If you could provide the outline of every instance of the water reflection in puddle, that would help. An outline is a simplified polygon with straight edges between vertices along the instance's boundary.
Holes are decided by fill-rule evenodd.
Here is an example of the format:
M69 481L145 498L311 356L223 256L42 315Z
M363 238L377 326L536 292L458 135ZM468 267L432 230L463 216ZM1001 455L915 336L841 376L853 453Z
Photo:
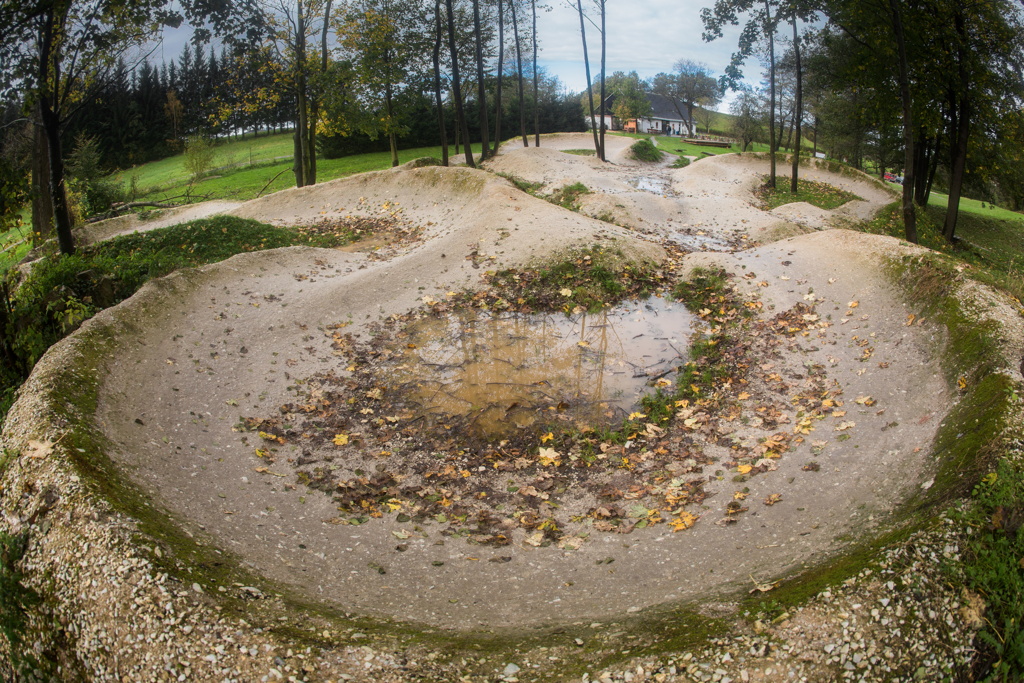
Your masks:
M630 302L599 314L581 314L568 318L560 314L496 314L470 309L413 323L400 341L405 348L404 358L392 369L391 386L399 389L404 403L415 415L429 418L466 417L469 432L478 437L497 437L519 428L561 422L592 425L617 420L636 407L641 396L658 378L672 378L673 370L684 361L693 317L681 304L653 298L643 302Z
M662 195L671 195L671 180L659 177L640 176L629 180L629 183L640 190Z
M669 235L669 239L684 248L693 251L734 251L736 247L728 241L720 237L699 233L674 232Z

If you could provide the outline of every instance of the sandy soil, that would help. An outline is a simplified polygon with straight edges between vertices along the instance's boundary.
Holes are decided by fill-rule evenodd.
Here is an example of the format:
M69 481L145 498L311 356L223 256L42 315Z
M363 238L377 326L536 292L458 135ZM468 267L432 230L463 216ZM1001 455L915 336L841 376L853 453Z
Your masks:
M407 620L444 628L526 627L614 617L657 605L718 597L826 559L853 538L885 524L888 512L929 481L929 445L950 399L937 362L943 334L930 324L905 326L910 310L880 272L885 258L908 250L895 240L841 230L820 230L851 216L863 217L893 199L878 183L809 167L804 176L839 185L865 199L831 212L796 205L767 213L753 206L750 193L768 163L748 156L713 156L677 170L625 160L629 140L609 138L610 165L555 150L587 147L586 135L545 136L542 149L508 147L488 168L544 184L545 192L575 181L592 188L582 213L613 216L622 227L553 206L486 172L462 168L403 168L285 191L237 206L196 208L295 226L341 214L388 214L414 230L414 238L370 254L296 248L249 254L152 283L126 303L99 315L86 326L95 335L119 335L102 362L96 423L111 445L112 459L191 533L233 554L255 571L343 611ZM271 413L294 398L305 377L329 370L344 378L348 372L331 346L329 326L345 323L347 332L366 337L368 325L460 288L477 288L482 271L536 263L577 246L600 243L621 249L632 258L662 260L662 240L692 248L681 269L717 264L730 271L764 320L799 306L813 307L814 322L794 336L771 340L771 353L750 375L751 404L721 438L752 443L780 430L792 433L802 419L797 403L801 394L824 386L845 405L815 423L764 473L738 485L724 463L703 470L711 498L694 512L701 520L691 529L675 534L663 524L626 535L595 534L577 550L523 544L488 550L423 528L395 550L404 528L386 518L351 527L324 523L337 515L329 499L294 484L293 467L282 459L269 471L253 453L258 444L236 428L242 416ZM748 487L750 512L719 526L724 507L739 485ZM760 399L777 403L783 427L763 425L755 407ZM729 460L729 448L709 445L709 453L719 464ZM786 232L799 236L749 247ZM103 236L137 228L118 224ZM653 178L657 192L636 189Z

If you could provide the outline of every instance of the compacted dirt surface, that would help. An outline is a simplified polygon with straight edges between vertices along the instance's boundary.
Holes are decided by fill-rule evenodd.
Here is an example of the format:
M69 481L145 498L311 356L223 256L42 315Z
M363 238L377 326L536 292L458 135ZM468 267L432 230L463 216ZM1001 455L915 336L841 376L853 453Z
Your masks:
M769 592L788 574L827 563L860 540L894 527L893 512L933 486L932 441L954 397L940 366L946 331L910 306L885 272L888 261L921 251L894 240L841 229L894 200L891 191L866 176L841 175L812 164L803 174L861 197L833 211L791 204L767 213L754 203L768 161L738 154L702 159L681 170L629 160L627 138L609 137L609 163L560 151L587 147L588 136L545 136L539 149L508 146L486 169L406 167L285 191L240 205L206 208L283 225L307 225L356 215L385 219L394 230L344 251L295 248L248 254L151 283L130 300L103 313L46 356L8 420L4 441L21 453L5 478L3 505L9 530L33 532L24 571L52 577L52 610L71 644L40 634L36 651L64 651L62 668L99 680L587 680L830 680L841 677L888 680L904 669L929 680L969 660L972 596L952 591L900 547L879 553L882 566L819 595L798 613L752 625L738 615L738 595ZM661 297L559 321L471 303L488 273L553 261L594 245L659 271ZM633 398L610 389L613 374L640 391L669 390L691 344L726 329L726 374L708 395L677 403L666 421L649 421ZM642 633L674 610L728 624L691 649L670 646L630 663ZM729 285L712 307L690 311L666 298L668 286L698 268L726 271ZM577 182L588 187L576 213L522 192L505 178L532 183L543 196ZM908 571L936 589L889 620ZM443 634L469 638L498 633L476 660ZM85 404L49 388L77 372ZM139 525L116 504L140 493ZM627 413L633 431L624 442L607 436ZM916 654L884 650L889 636L902 638ZM926 619L926 606L944 628L913 630ZM123 481L118 487L95 487L88 477ZM96 450L100 468L75 469ZM223 563L231 579L211 578ZM539 642L530 633L561 634Z

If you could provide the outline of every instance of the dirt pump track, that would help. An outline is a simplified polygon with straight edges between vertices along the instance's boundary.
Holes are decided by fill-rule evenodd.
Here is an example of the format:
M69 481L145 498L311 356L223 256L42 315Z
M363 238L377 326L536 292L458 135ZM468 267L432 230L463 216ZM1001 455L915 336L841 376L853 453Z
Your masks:
M574 213L522 192L492 173L464 168L401 168L285 191L240 205L209 208L286 226L308 224L347 214L387 216L403 228L400 240L352 251L294 248L247 254L150 283L131 299L100 314L43 358L8 420L3 442L22 453L4 480L5 525L11 532L32 531L29 570L56 576L56 609L97 643L72 655L98 681L157 669L160 652L193 652L179 629L163 642L155 636L168 630L150 613L160 591L170 591L179 612L209 621L199 641L232 632L241 644L207 662L199 651L187 655L197 680L266 675L265 644L284 649L287 641L218 613L216 588L198 583L169 590L150 561L162 542L139 540L131 520L107 505L77 467L68 432L87 431L112 465L192 539L223 552L254 574L326 609L447 630L522 629L609 620L672 604L729 603L733 594L827 560L857 539L888 528L891 512L933 484L932 440L955 396L942 376L943 327L921 317L886 274L887 263L920 250L890 239L836 228L871 215L893 197L873 180L810 166L804 176L848 189L863 198L834 211L792 204L768 213L751 204L751 193L768 162L745 155L712 156L677 170L628 160L628 139L609 137L609 164L559 151L586 146L584 136L545 137L542 148L517 149L510 144L488 169L542 184L542 193L579 181L592 190ZM337 512L330 498L294 485L295 469L283 453L271 467L253 455L258 439L237 429L240 416L269 414L295 398L296 386L320 371L346 372L325 329L343 323L347 334L367 336L372 324L479 285L483 271L530 266L594 244L622 251L630 260L663 262L666 243L698 248L677 264L681 274L699 266L727 270L742 301L757 302L760 321L795 309L806 315L796 333L779 334L762 327L749 342L765 355L751 368L739 412L706 443L709 500L694 527L675 534L664 525L635 530L628 536L594 533L576 549L530 546L518 530L507 548L480 548L441 536L428 525L417 534L387 516L361 525L326 524ZM779 431L798 435L789 451L737 485L721 440L752 444ZM353 663L353 644L326 640L307 676L312 681L347 675L368 680L404 680L399 665L382 663L372 676ZM69 373L95 389L94 410L65 404L52 390ZM825 389L845 405L818 411L810 431L798 431L806 414L798 398ZM127 580L114 580L105 596L85 588L109 557ZM723 517L722 508L744 486L751 512ZM251 587L267 605L257 610L294 616L292 608ZM661 178L662 194L636 190L637 178ZM770 403L785 417L766 425L756 406ZM96 238L148 226L98 226ZM89 539L87 551L75 554L76 539ZM47 515L62 523L38 527ZM132 644L144 633L148 650Z

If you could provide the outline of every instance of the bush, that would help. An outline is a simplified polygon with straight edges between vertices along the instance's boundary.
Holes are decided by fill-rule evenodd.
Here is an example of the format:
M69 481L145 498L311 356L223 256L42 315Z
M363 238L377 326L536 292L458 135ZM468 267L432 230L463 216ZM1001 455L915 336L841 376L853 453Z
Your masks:
M185 145L184 156L185 167L191 177L191 182L195 183L208 173L212 165L214 154L213 145L209 139L200 135L194 135L189 137Z
M122 185L109 179L105 171L101 166L101 156L97 138L88 136L80 135L76 138L75 148L68 160L67 169L70 180L68 196L71 212L82 219L109 211L114 204L125 200L125 191Z
M662 160L664 153L657 149L651 141L646 139L636 141L629 149L629 154L630 158L640 161L649 162L657 162Z

